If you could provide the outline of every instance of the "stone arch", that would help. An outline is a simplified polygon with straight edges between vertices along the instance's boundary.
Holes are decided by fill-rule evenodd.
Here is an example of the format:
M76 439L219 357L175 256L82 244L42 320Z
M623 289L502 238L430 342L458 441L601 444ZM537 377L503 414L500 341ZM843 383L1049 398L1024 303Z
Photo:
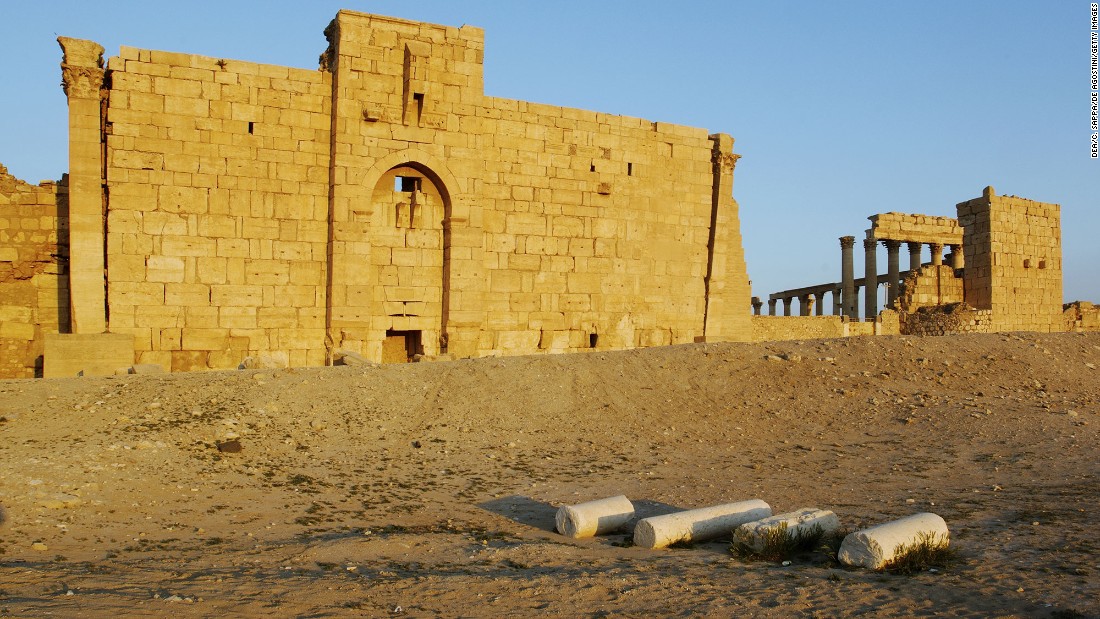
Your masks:
M348 171L349 183L343 193L346 199L334 205L333 218L340 239L333 247L333 321L330 332L334 347L360 352L375 361L395 361L418 352L429 356L447 352L447 327L450 314L451 227L456 211L463 212L461 198L464 186L439 159L419 149L405 149L378 159L365 171Z
M361 180L360 185L368 190L374 188L382 176L394 168L404 166L413 167L432 179L443 195L449 209L454 210L459 203L459 198L466 193L464 183L451 173L444 161L420 149L411 148L401 151L397 151L378 159L366 172ZM453 216L453 212L447 212L446 218Z

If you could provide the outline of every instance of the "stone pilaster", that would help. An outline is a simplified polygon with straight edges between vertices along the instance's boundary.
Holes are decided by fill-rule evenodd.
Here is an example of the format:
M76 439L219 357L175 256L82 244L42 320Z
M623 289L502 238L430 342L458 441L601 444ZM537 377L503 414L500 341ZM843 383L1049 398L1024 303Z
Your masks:
M83 334L102 333L106 331L104 260L105 232L104 228L103 169L101 114L101 92L104 76L101 45L90 41L60 37L58 41L63 51L62 69L64 90L68 100L69 115L69 262L71 326L72 333Z

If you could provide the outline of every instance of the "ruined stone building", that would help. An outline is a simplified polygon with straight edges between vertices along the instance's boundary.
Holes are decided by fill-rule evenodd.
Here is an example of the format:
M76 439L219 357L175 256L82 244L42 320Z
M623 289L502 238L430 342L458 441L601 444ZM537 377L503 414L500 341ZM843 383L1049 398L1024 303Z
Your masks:
M895 333L929 335L963 332L1044 331L1082 330L1095 321L1091 304L1063 307L1060 206L1012 196L999 196L988 186L982 196L957 204L958 218L890 213L872 215L863 240L864 276L856 279L854 269L855 236L841 236L841 281L783 291L770 295L768 314L774 316L781 301L784 316L792 316L794 301L799 301L799 316L824 315L825 296L831 297L833 316L858 322L862 290L864 324L843 334ZM879 243L887 249L887 272L882 274L876 260ZM908 248L909 266L904 272L900 267L900 247ZM878 287L885 286L886 311L880 313ZM828 328L829 322L806 323L800 328ZM931 261L923 262L922 256L924 246L929 246ZM761 314L763 302L754 298L755 313ZM944 248L950 249L945 263Z
M21 376L108 372L138 362L177 370L235 367L247 356L277 355L292 365L322 365L347 350L376 361L405 359L416 354L458 357L636 347L705 340L752 340L749 285L732 185L735 156L730 136L659 122L485 96L482 75L484 32L342 11L325 31L329 44L318 71L127 47L104 63L99 44L61 37L63 87L69 103L69 171L60 183L31 186L0 173L0 376Z

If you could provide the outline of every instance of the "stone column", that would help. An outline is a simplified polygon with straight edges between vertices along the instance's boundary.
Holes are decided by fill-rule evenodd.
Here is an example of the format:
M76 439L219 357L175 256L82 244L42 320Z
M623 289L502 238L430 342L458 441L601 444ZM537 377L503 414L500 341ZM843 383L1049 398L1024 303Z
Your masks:
M877 275L877 265L876 252L878 243L876 239L870 238L864 239L865 257L865 296L864 303L865 313L864 320L872 320L878 315L877 296L877 290L878 286Z
M943 244L939 243L931 243L930 246L932 254L931 258L933 266L941 266L943 263L942 259L943 257Z
M751 302L753 310L753 314L758 316L761 315L761 310L763 303L759 297L754 296L751 298Z
M954 269L960 269L964 268L964 259L962 247L961 245L950 245L950 266Z
M896 240L886 240L882 242L886 247L888 251L888 286L887 309L894 309L894 303L898 295L900 287L899 253L901 242Z
M919 271L922 262L921 257L922 243L918 242L907 242L907 247L909 252L910 264L909 268L910 272L915 273Z
M771 297L768 301L768 316L776 316L776 311L777 299Z
M799 301L799 316L810 316L813 303L812 296L809 294L805 294L798 297Z
M793 297L784 297L783 300L783 316L792 316Z
M844 314L854 321L858 318L855 296L853 248L855 240L854 236L844 236L839 238L842 251L842 295L841 302Z
M821 291L814 294L814 300L815 314L819 316L823 315L824 301L825 292Z
M69 224L69 289L72 333L83 334L105 333L106 329L106 306L104 268L105 233L104 229L103 168L100 92L104 77L102 55L103 47L91 41L60 37L58 41L63 51L62 70L64 91L68 99L69 161L68 194Z
M833 307L833 315L840 316L843 314L841 301L842 297L842 288L837 288L832 291Z

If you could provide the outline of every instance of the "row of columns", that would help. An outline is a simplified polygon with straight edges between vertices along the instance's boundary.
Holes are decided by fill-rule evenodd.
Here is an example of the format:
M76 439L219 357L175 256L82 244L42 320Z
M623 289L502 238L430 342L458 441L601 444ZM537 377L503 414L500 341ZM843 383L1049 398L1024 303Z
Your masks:
M899 262L899 252L902 242L898 240L881 240L867 237L864 241L865 260L864 295L864 315L870 319L878 314L878 294L877 243L882 242L887 249L888 260L887 287L887 307L892 307L898 296L902 281ZM854 271L853 249L855 242L855 236L844 236L839 238L842 252L842 280L841 284L844 312L852 320L858 320L858 310ZM910 261L908 273L918 272L922 265L921 254L923 242L907 241ZM931 265L936 266L942 265L944 244L940 243L929 243L931 250ZM962 268L962 253L960 245L950 245L951 267L957 269Z
M840 240L842 255L842 281L833 289L823 288L801 294L768 299L768 315L777 316L778 302L783 301L782 316L794 316L794 299L799 301L798 316L824 315L825 295L832 293L832 315L847 315L852 320L859 320L858 291L854 275L854 258L855 236L842 236ZM900 250L903 240L864 238L864 249L865 274L862 286L864 290L864 316L872 318L878 315L878 286L884 283L887 287L887 307L892 307L899 295L903 275L900 269ZM905 275L918 271L922 265L921 254L924 242L904 241L909 251L909 268ZM886 248L888 264L885 281L880 282L877 266L877 246L880 241ZM931 250L931 265L942 266L944 243L929 243ZM963 267L961 246L951 244L950 267L958 269ZM753 313L759 316L762 312L763 302L757 297L752 297Z
M772 298L768 300L768 314L775 317L779 301L783 301L782 316L794 316L794 302L796 298L799 303L798 316L824 315L825 303L825 295L832 293L832 308L831 315L842 315L840 300L843 294L840 287L830 290L825 290L794 296L782 298ZM761 316L764 302L757 297L752 297L753 314Z

